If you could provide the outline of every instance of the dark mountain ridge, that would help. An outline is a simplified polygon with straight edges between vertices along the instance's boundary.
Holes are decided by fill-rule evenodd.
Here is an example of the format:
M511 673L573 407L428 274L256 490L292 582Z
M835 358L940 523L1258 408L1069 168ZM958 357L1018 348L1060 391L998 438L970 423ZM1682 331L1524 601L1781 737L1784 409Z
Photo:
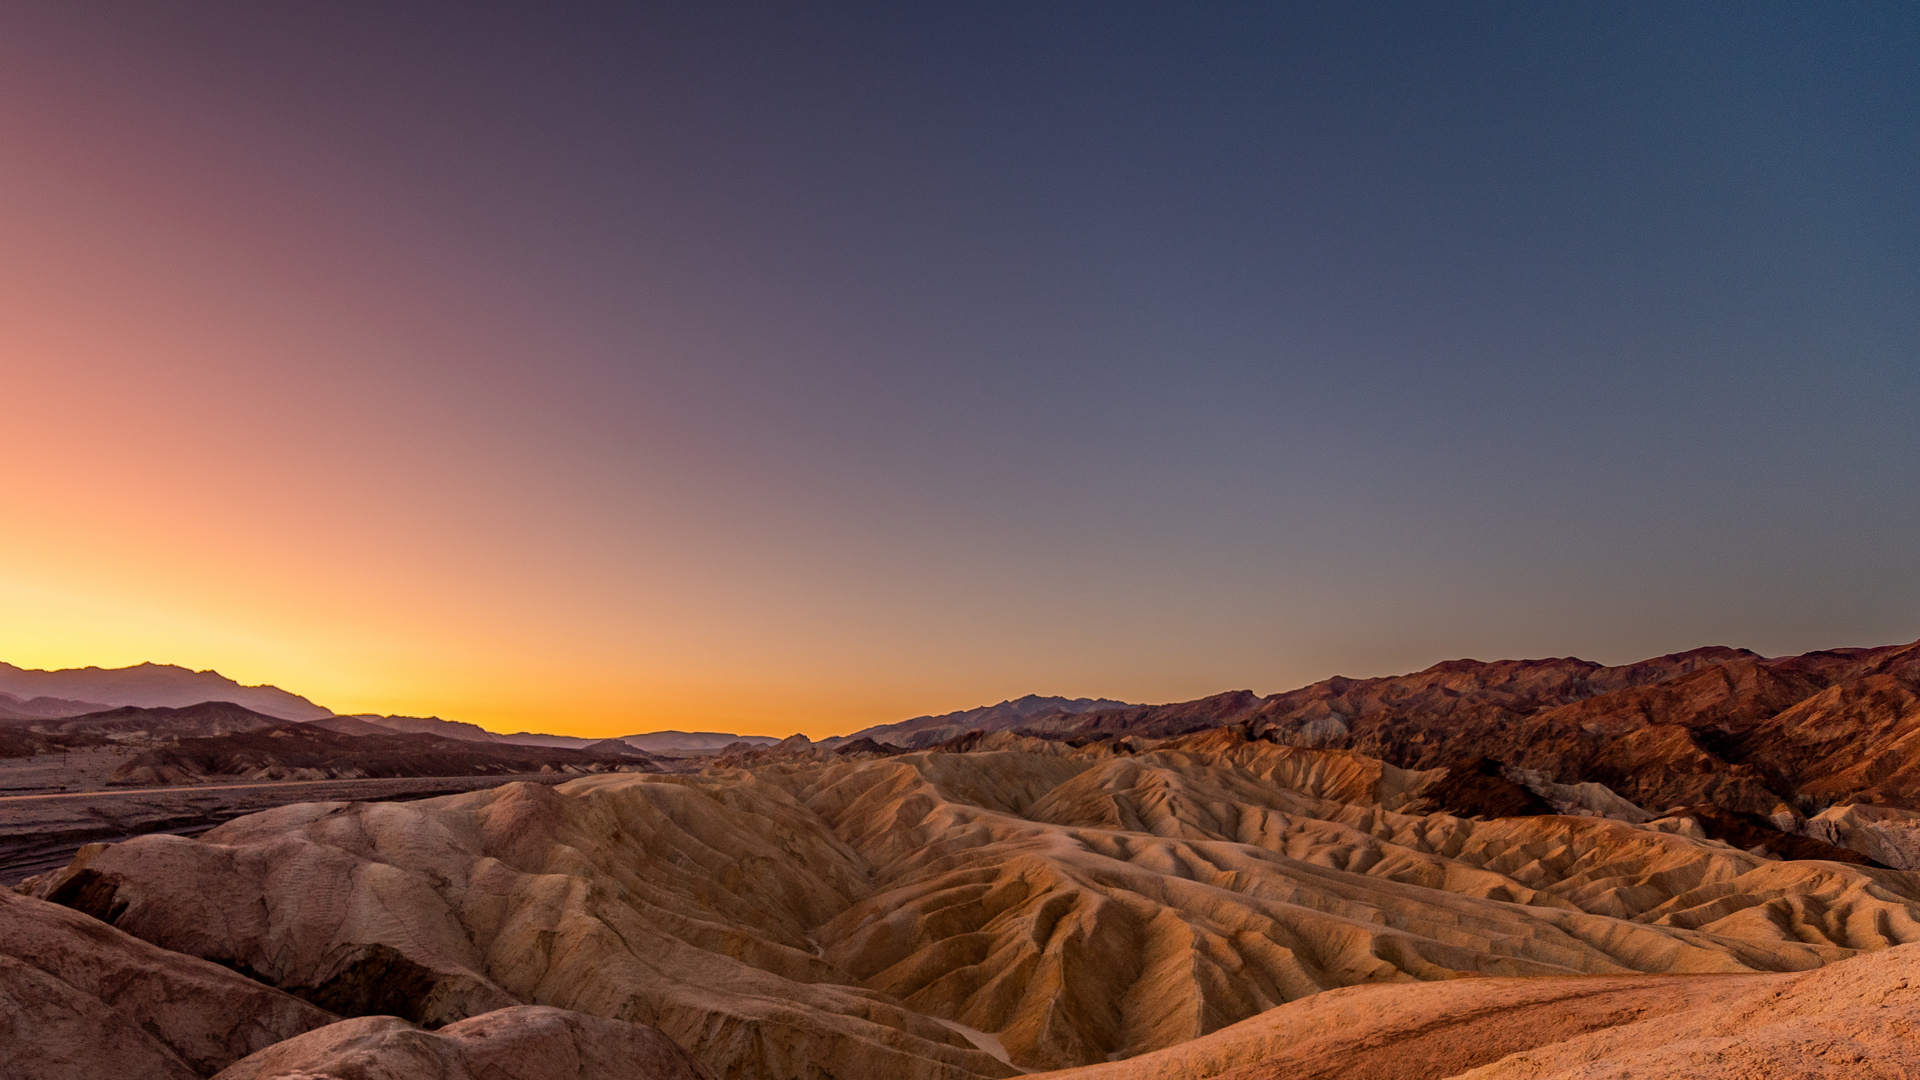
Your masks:
M646 754L614 740L576 748L481 742L432 734L391 732L354 718L334 717L312 722L290 722L229 702L206 702L179 708L122 707L74 717L0 723L0 758L117 744L136 754L114 771L111 784L153 786L220 780L301 780L500 775L547 772L655 771Z
M492 744L417 734L347 735L306 724L279 724L269 728L205 737L187 737L146 751L116 770L112 784L146 786L221 780L300 780L519 774L553 772L657 771L657 767L629 748L578 749Z
M245 686L212 670L196 671L174 665L147 663L121 668L90 667L52 670L25 669L0 661L0 692L24 698L55 697L108 706L181 707L212 701L229 701L282 720L302 721L332 716L330 711L305 698L270 685Z
M77 716L9 722L7 730L35 734L56 740L93 739L165 741L186 737L212 736L255 731L286 725L290 722L228 701L209 701L178 708L125 706Z

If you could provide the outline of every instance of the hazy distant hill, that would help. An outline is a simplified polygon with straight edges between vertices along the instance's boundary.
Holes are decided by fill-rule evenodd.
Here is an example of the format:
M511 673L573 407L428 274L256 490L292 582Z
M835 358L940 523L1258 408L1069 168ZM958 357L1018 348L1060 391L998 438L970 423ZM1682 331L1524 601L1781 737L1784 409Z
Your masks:
M304 721L331 716L332 712L301 696L268 685L244 686L214 671L195 671L179 666L148 663L122 668L109 669L94 667L52 670L23 669L0 661L0 693L27 699L43 696L77 701L99 707L175 708L213 701L231 702L282 720Z
M438 717L418 717L370 714L350 714L351 719L362 721L390 733L427 734L467 741L491 743L501 741L500 736L489 732L472 723L446 720Z
M121 668L26 669L0 661L0 722L23 722L75 716L126 707L146 709L182 708L212 702L229 702L274 719L304 722L327 721L326 729L345 734L420 734L484 744L579 749L595 744L594 738L533 732L492 733L473 723L430 717L364 714L338 715L304 697L271 685L245 686L213 670L195 671L175 665L147 663ZM714 751L740 741L761 745L774 745L776 738L713 732L664 731L625 736L623 740L639 750L697 752Z
M374 714L353 714L350 718L386 732L430 735L467 741L507 745L533 746L568 749L581 749L598 741L591 738L527 732L502 734L489 732L473 723L447 720L437 717L386 716ZM332 730L347 730L336 726Z
M1070 699L1054 696L1028 695L993 705L940 715L923 716L895 723L866 728L843 738L848 741L863 738L910 748L931 746L971 731L1007 730L1024 726L1025 722L1043 715L1078 714L1135 707L1127 703L1108 699ZM829 746L837 740L827 740Z
M284 720L230 702L212 701L181 707L150 707L124 706L74 717L19 721L9 725L12 731L46 736L52 741L82 746L102 738L136 742L163 742L184 738L256 732L286 725Z
M100 711L110 707L104 703L79 701L45 696L29 698L24 698L8 693L0 693L0 721L13 720L32 720L73 716Z
M606 740L529 732L501 733L489 732L474 724L431 717L384 716L372 714L357 714L350 718L390 732L424 734L483 743L570 749L582 749L603 742L621 742L636 749L648 752L705 753L743 742L759 745L774 745L778 738L715 732L685 732L674 730L642 733Z
M350 718L390 732L424 734L490 744L576 749L586 748L601 741L618 741L648 753L662 752L701 753L718 750L739 742L770 746L779 742L778 738L715 732L684 732L675 730L641 733L610 740L598 740L584 737L522 732L504 734L489 732L474 724L431 717L384 716L372 714L356 714Z
M620 740L631 746L650 752L702 752L718 750L738 742L769 746L777 744L782 740L765 736L744 736L726 733L667 730L624 736Z
M322 724L276 724L251 729L235 724L232 729L203 736L188 736L147 750L117 769L111 783L130 786L167 785L229 779L259 781L428 776L497 775L554 772L658 771L643 755L619 744L600 744L588 749L540 747L449 738L428 734L342 734Z

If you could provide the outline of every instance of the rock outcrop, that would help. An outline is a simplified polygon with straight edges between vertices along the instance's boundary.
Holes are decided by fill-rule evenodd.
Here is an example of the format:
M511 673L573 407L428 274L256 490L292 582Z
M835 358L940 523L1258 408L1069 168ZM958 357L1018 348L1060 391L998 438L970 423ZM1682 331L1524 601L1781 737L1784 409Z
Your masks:
M12 1080L99 1080L102 1076L168 1080L204 1077L253 1052L331 1022L336 1018L305 1002L209 962L157 947L67 908L0 889L0 1075Z
M710 1080L710 1075L677 1045L653 1028L546 1007L522 1006L497 1010L429 1032L389 1015L342 1021L284 1041L252 1055L218 1073L216 1080L504 1080Z
M1711 837L1797 858L1861 858L1892 867L1917 865L1898 827L1810 825L1808 820L1836 807L1875 807L1920 813L1920 644L1765 658L1744 650L1708 647L1614 667L1569 658L1499 662L1449 661L1413 674L1373 679L1336 678L1265 698L1240 690L1175 704L1032 714L1019 718L1017 732L1079 745L1098 738L1164 739L1228 727L1287 746L1357 751L1406 769L1450 769L1458 809L1473 816L1525 814L1549 809L1641 820L1689 810Z

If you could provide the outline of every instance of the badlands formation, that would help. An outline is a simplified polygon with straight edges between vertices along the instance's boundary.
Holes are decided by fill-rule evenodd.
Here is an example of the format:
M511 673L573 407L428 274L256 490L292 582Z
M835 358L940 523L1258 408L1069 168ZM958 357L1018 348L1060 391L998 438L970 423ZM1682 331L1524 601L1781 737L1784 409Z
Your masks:
M506 1024L529 1006L549 1006L548 1024L618 1021L657 1029L716 1077L993 1077L1091 1066L1086 1076L1452 1075L1427 1070L1300 1071L1276 1059L1316 1034L1349 1063L1440 1025L1467 1026L1447 1053L1417 1052L1416 1060L1502 1076L1573 1075L1621 1045L1590 1042L1610 1024L1657 1025L1661 1039L1625 1041L1634 1052L1703 1044L1778 1022L1725 1003L1740 993L1791 1012L1785 1046L1817 1027L1833 987L1810 977L1859 970L1865 979L1906 971L1905 941L1920 940L1920 876L1859 864L1768 859L1705 838L1690 818L1624 821L1558 814L1473 821L1431 803L1440 774L1403 770L1351 752L1287 747L1221 730L1142 750L1102 743L1080 749L1003 734L973 752L782 762L703 775L604 774L549 788L528 783L407 804L299 804L238 819L196 840L158 834L92 850L28 889L162 950L214 963L340 1017L398 1016L303 1036L228 1068L231 1076L320 1075L349 1048L374 1061L402 1052L453 1057L475 1023ZM1584 995L1586 1014L1551 1025L1505 1022L1522 1005L1555 1017ZM1907 1005L1904 977L1878 989ZM1707 1000L1735 1010L1731 1018L1701 1012Z
M874 741L727 748L700 771L615 772L403 802L309 802L255 812L197 837L151 835L94 847L0 900L1 1075L29 1080L125 1075L318 1078L481 1077L969 1080L1045 1072L1065 1080L1423 1078L1909 1077L1920 1075L1920 875L1913 866L1914 648L1767 661L1722 649L1608 670L1574 661L1447 669L1284 696L1069 713L1073 738L980 730L912 753ZM1050 736L1047 713L1016 720Z

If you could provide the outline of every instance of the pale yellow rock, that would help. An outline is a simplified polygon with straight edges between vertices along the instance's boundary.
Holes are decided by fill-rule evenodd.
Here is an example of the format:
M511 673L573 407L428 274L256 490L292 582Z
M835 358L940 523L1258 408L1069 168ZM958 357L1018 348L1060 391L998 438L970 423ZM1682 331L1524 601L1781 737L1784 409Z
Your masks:
M1857 957L1806 973L1458 980L1444 983L1346 988L1290 1003L1198 1040L1122 1062L1044 1074L1051 1080L1550 1080L1689 1080L1700 1077L1904 1080L1920 1074L1920 944Z
M1703 988L1685 1009L1609 1028L1512 1055L1461 1075L1472 1080L1689 1080L1696 1077L1788 1077L1824 1080L1907 1080L1920 1075L1920 946L1909 946L1862 956L1815 971L1733 988Z
M1437 1080L1501 1058L1636 1018L1662 1015L1694 1007L1701 996L1776 983L1782 975L1724 975L1539 977L1524 979L1497 978L1342 988L1284 1005L1201 1038L1120 1062L1042 1074L1052 1080L1384 1080Z

